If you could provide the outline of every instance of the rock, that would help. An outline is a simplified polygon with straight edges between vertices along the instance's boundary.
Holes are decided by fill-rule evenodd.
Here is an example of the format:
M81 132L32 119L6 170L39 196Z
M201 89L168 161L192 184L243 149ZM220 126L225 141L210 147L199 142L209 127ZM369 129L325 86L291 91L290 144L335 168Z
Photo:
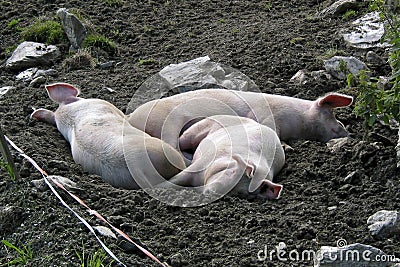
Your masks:
M0 96L6 94L9 90L13 88L13 86L3 86L5 87L0 87Z
M63 8L60 8L57 12L58 17L61 19L62 26L71 44L72 48L72 50L76 50L80 48L84 39L86 38L87 34L86 28L83 24L76 16L71 13L69 13L67 9Z
M359 171L353 171L344 178L344 183L349 184L354 184L358 182L360 178L360 174Z
M396 235L400 234L400 212L395 211L381 210L369 217L367 221L368 227L372 235L381 238L390 238Z
M357 0L339 0L323 10L319 13L319 17L323 17L334 16L336 17L339 16L347 11L347 10L356 8L358 7Z
M33 186L37 188L40 192L43 192L47 190L48 188L46 182L45 183L44 179L35 179L37 180L32 180L31 182Z
M42 84L44 84L47 80L45 76L40 76L36 78L35 78L30 82L29 86L32 87L38 87Z
M308 71L304 69L302 70L300 70L295 74L291 77L290 82L292 82L298 84L303 85L307 82L308 76Z
M51 65L60 55L60 51L56 46L52 45L47 45L40 43L35 42L25 41L18 46L14 51L9 59L8 58L5 65L7 69L15 70L19 70L28 68L33 67L39 65Z
M79 191L81 190L77 185L76 183L69 179L68 178L56 175L51 175L47 177L50 181L54 183L56 182L60 184L64 187L69 190L75 190Z
M317 253L318 256L314 258L314 267L366 267L364 266L373 267L383 267L390 266L391 262L385 261L374 261L379 258L381 259L388 258L386 254L379 249L371 246L358 243L347 245L346 240L339 240L338 243L338 247L322 246ZM343 241L343 246L340 245L342 241Z
M99 63L97 66L101 69L108 69L116 66L117 63L114 61L110 61L103 63Z
M332 139L326 143L327 147L332 153L336 153L340 151L342 147L348 143L349 143L350 137L344 137L342 138Z
M333 76L338 79L346 79L347 74L350 73L354 74L354 75L358 73L362 70L367 70L368 68L365 63L358 59L352 56L351 57L335 56L330 59L324 61L325 69ZM343 67L342 62L346 63Z
M378 67L386 64L385 60L384 60L378 55L373 51L368 51L366 55L366 60L368 65L375 66L377 66Z
M218 63L211 61L208 56L204 56L189 61L168 65L159 72L148 79L136 90L126 110L127 114L131 113L139 106L146 102L160 98L173 92L178 93L194 90L212 88L223 88L233 90L260 92L258 86L247 76L234 68Z
M380 19L379 12L375 12L369 13L351 23L354 28L353 32L343 33L342 35L345 41L351 46L356 48L360 48L364 49L376 47L386 47L389 45L386 43L381 43L380 41L384 33L384 23Z
M16 80L19 81L25 82L29 82L31 81L38 70L38 68L33 67L35 68L30 68L24 71L23 71L16 76Z
M324 70L314 71L310 72L305 69L301 69L303 70L299 70L295 75L294 74L290 80L290 82L297 83L295 84L303 85L309 82L310 79L314 79L316 81L320 81L318 82L330 80L332 78L331 75Z
M58 71L53 69L48 69L46 70L37 70L33 77L32 78L34 79L41 76L45 76L45 77L49 76L54 77L58 76Z
M101 235L107 237L115 239L117 239L117 237L111 229L107 227L101 226L94 226L93 228Z

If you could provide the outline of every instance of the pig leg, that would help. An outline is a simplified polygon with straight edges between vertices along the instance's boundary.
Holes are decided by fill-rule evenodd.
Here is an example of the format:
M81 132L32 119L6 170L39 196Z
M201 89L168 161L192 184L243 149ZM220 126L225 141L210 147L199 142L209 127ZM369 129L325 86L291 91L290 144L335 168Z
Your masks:
M53 125L56 125L55 116L54 112L49 110L40 108L41 109L36 109L31 115L30 117L35 119L39 121L43 121Z

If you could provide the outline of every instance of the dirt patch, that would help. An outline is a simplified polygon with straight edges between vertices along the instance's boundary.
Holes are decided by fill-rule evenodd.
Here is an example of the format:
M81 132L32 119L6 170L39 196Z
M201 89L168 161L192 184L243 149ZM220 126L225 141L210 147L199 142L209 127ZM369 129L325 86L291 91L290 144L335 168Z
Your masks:
M57 108L46 94L44 88L31 88L15 81L15 74L0 69L1 86L12 85L16 87L0 98L1 125L7 136L31 156L50 174L62 175L75 181L83 190L77 193L91 208L100 212L113 224L144 243L162 260L174 266L312 266L312 261L302 260L283 262L276 258L260 261L256 258L261 249L273 250L281 241L287 245L287 251L317 250L321 245L336 245L336 241L343 237L349 243L362 243L375 246L390 254L400 257L399 239L376 240L369 234L366 223L368 217L380 209L399 210L400 196L399 173L395 168L395 152L396 132L379 125L372 129L376 134L367 139L360 119L355 117L350 108L338 110L337 116L348 127L353 139L336 153L331 153L323 143L298 141L292 142L293 152L287 153L287 163L276 180L284 185L283 197L277 201L264 201L227 196L206 206L197 208L176 208L159 202L140 190L134 191L118 190L102 182L98 176L87 174L72 159L68 144L54 126L29 120L32 107ZM125 0L121 6L109 6L103 1L26 1L2 2L0 18L5 24L13 19L21 19L20 26L27 26L38 16L53 17L58 7L77 8L94 24L98 32L118 43L118 54L112 57L102 53L97 55L100 62L111 60L123 63L112 69L90 69L66 71L60 62L52 67L60 72L58 77L48 79L47 83L60 81L78 85L84 98L95 97L105 99L124 111L136 89L148 78L169 64L176 63L207 55L213 60L238 69L253 79L263 92L313 99L329 91L343 91L344 84L337 82L312 82L299 86L287 82L299 69L322 70L322 63L318 58L331 48L342 50L346 54L363 58L366 52L349 48L337 34L348 22L341 19L311 19L327 2L301 0L297 1L146 1L140 4ZM99 244L89 232L49 191L41 192L31 185L31 181L42 177L36 170L13 152L23 179L12 182L3 170L0 174L0 209L11 205L10 218L1 219L0 238L20 246L30 244L35 258L26 266L78 266L79 262L76 252L81 253L83 244L87 253L99 250ZM114 253L128 266L156 266L153 262L136 251L121 249L114 240L103 238ZM20 37L14 30L3 27L1 31L0 56L5 60L7 47L17 44ZM60 191L66 201L93 225L101 224L66 194ZM0 245L0 264L5 263L13 254ZM356 178L349 182L344 178L353 171L357 172ZM293 44L294 37L302 42ZM110 94L106 87L116 90Z

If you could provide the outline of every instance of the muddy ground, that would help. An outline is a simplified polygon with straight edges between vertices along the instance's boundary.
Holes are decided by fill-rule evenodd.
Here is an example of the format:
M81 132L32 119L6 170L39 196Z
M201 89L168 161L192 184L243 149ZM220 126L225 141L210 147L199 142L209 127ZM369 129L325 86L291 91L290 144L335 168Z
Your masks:
M349 243L362 243L375 246L387 253L400 257L399 239L376 240L369 234L366 219L378 210L399 210L400 196L399 173L395 168L395 155L396 131L377 124L369 138L362 126L362 120L354 115L351 107L338 110L337 117L346 125L353 139L336 153L330 152L325 144L308 141L290 142L295 151L287 153L287 163L276 179L285 186L282 198L276 201L265 201L227 196L204 207L188 208L172 207L153 199L141 190L134 191L118 190L102 182L98 176L88 174L73 162L68 144L54 126L30 120L31 107L57 108L47 96L43 86L32 88L15 81L15 73L0 69L0 86L12 85L16 87L0 98L0 123L5 134L34 159L47 173L65 176L76 182L82 190L76 192L92 209L96 210L132 237L139 239L161 260L173 266L312 266L313 262L305 259L283 261L274 256L263 261L257 259L258 252L267 248L268 253L283 241L287 246L286 251L316 250L323 245L335 246L338 239L345 239ZM59 71L59 77L48 78L47 84L58 81L72 83L81 89L83 97L98 97L108 101L125 111L134 92L144 81L167 65L207 55L213 60L234 67L252 78L263 92L313 99L329 91L336 91L356 96L357 91L345 89L344 82L330 81L312 82L299 86L288 81L299 69L318 70L324 68L320 59L328 50L337 49L345 55L364 58L367 51L349 48L341 38L338 32L350 22L340 18L314 19L314 15L331 1L194 1L124 1L121 5L111 6L104 1L16 1L0 1L1 38L0 43L1 60L7 59L6 49L20 42L20 33L3 26L13 19L21 19L20 27L28 26L39 16L53 18L58 7L76 8L95 26L96 30L118 44L118 54L95 53L100 63L112 60L123 62L113 69L85 69L69 71L61 66L67 54L64 46L61 60L51 67ZM13 182L3 169L0 173L0 210L11 205L13 213L2 216L0 237L20 247L30 245L35 257L25 266L81 266L77 254L95 252L101 247L91 233L60 202L49 190L42 192L32 186L31 181L42 177L39 173L12 150L13 154L22 178ZM104 241L122 262L129 266L158 266L154 262L136 251L121 249L113 239L102 237ZM93 225L103 225L101 221L90 215L69 196L60 191L61 197ZM0 244L0 265L9 261L17 255ZM355 170L356 178L349 182L344 178ZM384 56L384 50L374 49L378 54ZM111 262L108 256L104 264ZM112 94L106 87L114 89Z

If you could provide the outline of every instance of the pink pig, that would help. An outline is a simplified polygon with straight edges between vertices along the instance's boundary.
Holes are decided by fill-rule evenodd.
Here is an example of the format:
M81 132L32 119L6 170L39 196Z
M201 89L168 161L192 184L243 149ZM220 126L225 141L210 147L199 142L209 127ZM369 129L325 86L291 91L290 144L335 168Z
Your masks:
M217 89L204 89L184 93L146 103L139 107L128 116L129 123L135 127L146 132L152 136L160 138L173 146L177 148L179 135L189 126L195 122L207 117L215 115L235 115L252 119L275 130L281 140L286 141L292 139L305 139L326 142L334 138L346 137L348 133L343 124L335 119L332 109L350 105L353 97L336 93L331 93L314 101L306 100L290 97L260 93Z
M273 130L250 119L242 117L225 115L216 115L195 123L185 131L179 139L179 145L182 150L195 149L192 164L163 185L170 182L175 185L168 184L173 188L174 185L198 187L205 193L217 193L222 195L231 191L244 194L254 194L262 198L278 199L283 186L272 182L273 178L281 169L285 162L284 152L277 134Z
M73 159L87 171L101 176L103 180L115 187L130 189L140 188L131 174L130 168L134 168L138 178L151 180L160 175L168 179L186 167L184 161L179 152L167 144L133 127L125 121L125 117L123 113L110 103L100 99L85 99L78 97L79 90L71 85L64 83L56 83L45 87L51 99L60 104L55 112L44 109L36 109L30 117L56 125L66 140L70 142ZM130 167L126 166L129 161Z

